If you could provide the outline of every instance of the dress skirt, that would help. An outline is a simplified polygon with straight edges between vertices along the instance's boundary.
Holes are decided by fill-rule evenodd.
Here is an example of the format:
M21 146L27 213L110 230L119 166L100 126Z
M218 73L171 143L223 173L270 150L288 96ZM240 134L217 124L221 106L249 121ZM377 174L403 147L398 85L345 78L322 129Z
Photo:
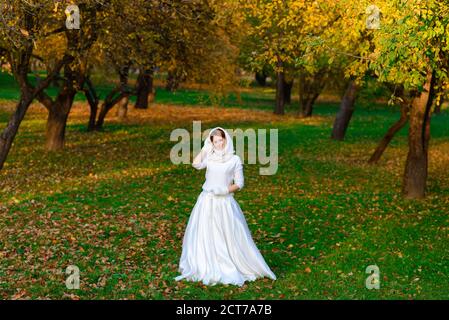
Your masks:
M183 237L182 252L178 270L181 274L174 279L178 281L182 279L189 281L201 281L206 285L214 285L218 283L242 286L245 281L252 281L265 276L275 280L276 276L269 268L253 240L242 210L232 194L224 195L218 195L202 190L192 211Z

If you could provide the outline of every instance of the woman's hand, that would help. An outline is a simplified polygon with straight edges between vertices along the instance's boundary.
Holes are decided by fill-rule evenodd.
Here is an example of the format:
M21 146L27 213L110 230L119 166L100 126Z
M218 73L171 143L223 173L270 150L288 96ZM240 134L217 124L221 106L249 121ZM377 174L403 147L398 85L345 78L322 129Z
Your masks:
M194 167L197 169L201 169L205 168L205 162L204 162L208 155L212 151L212 147L210 144L206 144L206 142L200 151L193 160L192 165Z
M227 189L229 189L229 193L232 193L241 189L240 188L237 184L233 184Z
M201 150L201 152L203 155L203 157L210 153L211 153L211 152L213 148L211 144L207 143L205 143Z

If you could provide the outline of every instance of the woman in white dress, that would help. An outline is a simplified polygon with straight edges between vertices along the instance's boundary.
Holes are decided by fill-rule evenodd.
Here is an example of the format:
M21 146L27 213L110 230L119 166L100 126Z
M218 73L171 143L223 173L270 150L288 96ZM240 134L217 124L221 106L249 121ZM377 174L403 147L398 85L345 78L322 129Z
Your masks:
M201 281L206 285L214 285L218 283L242 286L245 281L252 281L266 276L276 281L276 276L269 268L254 242L242 211L234 196L234 192L241 189L244 185L243 166L240 157L234 154L233 140L225 129L218 127L211 130L200 153L196 156L191 166L199 170L206 168L206 180L202 186L203 190L200 194L190 216L183 239L182 252L178 270L181 274L174 280Z

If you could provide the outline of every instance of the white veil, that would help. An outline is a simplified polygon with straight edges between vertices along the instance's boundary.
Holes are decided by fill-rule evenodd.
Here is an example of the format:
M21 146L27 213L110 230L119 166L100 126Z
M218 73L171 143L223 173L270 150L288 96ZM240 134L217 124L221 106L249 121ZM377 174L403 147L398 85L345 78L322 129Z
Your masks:
M212 129L211 129L206 139L205 140L204 145L209 145L212 151L208 154L208 160L210 161L221 162L225 162L232 158L235 153L233 142L232 138L226 130L220 127L216 127ZM221 151L214 148L213 144L210 139L211 135L216 129L222 129L225 134L226 140L224 150Z

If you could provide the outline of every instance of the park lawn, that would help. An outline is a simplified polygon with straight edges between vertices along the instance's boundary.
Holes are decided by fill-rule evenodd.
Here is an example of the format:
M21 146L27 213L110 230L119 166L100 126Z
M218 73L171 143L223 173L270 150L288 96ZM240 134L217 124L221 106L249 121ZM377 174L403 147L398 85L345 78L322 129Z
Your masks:
M76 103L70 116L66 134L66 149L58 153L48 153L43 150L46 110L34 104L21 126L4 169L0 173L0 298L103 299L449 299L449 220L448 216L449 190L449 141L447 137L449 114L446 110L432 119L428 196L423 200L403 200L400 195L402 174L407 150L407 128L403 129L393 141L377 166L370 166L366 162L378 141L398 116L397 111L385 106L359 104L344 142L336 142L329 139L332 122L338 104L319 102L313 119L298 119L291 114L276 117L265 107L266 96L248 93L243 107L199 107L192 103L179 105L179 101L192 101L192 92L177 91L177 98L160 100L148 110L129 109L129 120L120 122L113 111L108 115L103 132L86 133L87 107L82 100ZM190 213L200 192L205 172L195 170L189 164L173 165L168 156L174 143L168 138L174 128L192 129L192 120L202 120L202 130L219 125L225 128L274 128L279 130L279 169L273 177L258 175L260 165L245 164L245 187L235 196L243 211L255 242L278 279L274 281L266 278L247 283L242 287L219 285L208 287L198 283L175 281L184 231ZM80 290L68 290L65 285L65 268L72 263L80 268L81 286ZM367 290L365 268L376 264L380 269L380 290ZM0 109L1 126L7 122L8 114Z
M207 89L197 85L192 88L186 88L182 87L173 92L166 90L163 84L163 79L155 78L154 83L156 90L155 103L166 104L201 106L209 106L213 104L224 106L234 106L238 104L240 108L255 108L263 110L272 110L272 100L274 92L274 88L267 88L253 87L241 89L241 103L238 100L234 92L225 97L215 96L208 91ZM0 71L0 101L10 101L19 99L20 93L18 85L12 75ZM116 85L113 81L106 82L105 78L100 78L93 81L97 94L100 99L104 99ZM51 86L45 91L53 98L58 94L58 88ZM84 102L86 101L85 95L81 93L77 93L74 100ZM135 76L130 75L130 85L134 85ZM30 82L35 83L35 77L30 75L29 78ZM136 97L131 95L130 99L131 103L135 103ZM290 109L297 109L297 105L292 105Z

